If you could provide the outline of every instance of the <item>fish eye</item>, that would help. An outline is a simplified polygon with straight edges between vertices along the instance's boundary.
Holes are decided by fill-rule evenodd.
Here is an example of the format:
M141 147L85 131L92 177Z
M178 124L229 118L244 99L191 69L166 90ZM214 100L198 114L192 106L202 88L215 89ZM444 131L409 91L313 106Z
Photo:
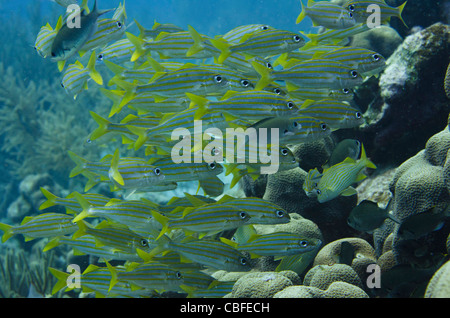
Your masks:
M278 88L274 88L273 91L275 93L279 95L281 95L282 91Z
M285 213L284 215L284 211L278 210L277 209L276 214L277 216L281 218L282 217L284 217Z
M297 128L299 124L297 123L299 122L294 121L293 124L294 127Z
M158 176L162 173L161 172L160 168L154 168L153 172Z
M272 69L273 69L273 67L271 63L269 62L267 62L266 65L267 68Z
M119 20L117 23L117 27L120 29L122 26L122 24Z
M349 72L351 73L350 74L353 78L357 78L359 74L358 73L357 71L353 70Z
M175 273L175 277L178 279L181 279L182 278L182 274L178 271Z
M353 18L353 13L351 12L349 12L349 17L352 18Z
M309 244L308 245L308 241L305 240L301 240L299 243L299 245L303 247L307 247Z
M294 42L298 42L297 43L301 41L302 38L300 36L297 35L293 36L293 38Z
M88 144L92 143L92 141L89 137L86 141L86 143L90 143Z
M317 195L320 195L322 193L321 190L317 189L316 190Z
M63 88L65 88L64 84L61 82L62 89Z
M287 156L289 152L288 151L286 148L282 148L284 149L281 149L281 153L283 156Z
M99 61L102 61L104 57L103 54L99 54L97 58Z
M285 129L283 133L286 135L288 132L289 134L289 130L287 129Z
M247 265L247 259L245 258L241 258L240 261L241 265Z
M355 10L355 6L353 5L349 5L348 8L349 11L354 12Z
M247 216L246 212L241 211L239 214L239 215L241 219L245 219Z
M245 87L245 88L249 86L250 85L250 81L246 79L243 79L240 81L241 85L241 86Z
M323 131L327 130L328 127L327 126L325 123L322 123L320 126L320 127Z
M287 103L287 105L289 109L293 109L294 107L294 103L290 101Z
M214 79L217 83L221 83L223 80L222 76L218 75L216 75L215 77L214 75Z
M145 246L144 247L148 245L148 241L146 239L142 239L140 242L141 246Z
M54 57L56 57L56 53L55 52L51 52L51 56Z
M210 164L209 162L208 167L213 170L216 168L216 164L213 162L211 163Z
M356 118L358 119L362 118L362 114L360 112L356 112L355 115Z
M342 89L342 92L345 94L349 94L350 93L350 89L346 88Z
M267 30L270 28L266 25L262 26L259 28L262 30Z
M380 55L376 54L373 54L373 58L375 61L379 61L381 59Z

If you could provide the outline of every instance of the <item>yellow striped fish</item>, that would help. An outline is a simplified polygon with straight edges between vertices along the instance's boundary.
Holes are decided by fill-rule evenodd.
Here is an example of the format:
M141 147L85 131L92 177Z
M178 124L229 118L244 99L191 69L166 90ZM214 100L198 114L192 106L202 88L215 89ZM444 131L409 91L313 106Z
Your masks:
M297 113L299 109L293 101L285 97L275 93L264 91L252 90L243 92L230 92L224 95L221 100L215 101L211 101L207 99L187 93L185 94L198 106L198 110L195 115L195 119L200 119L206 112L222 112L228 114L230 121L240 118L245 120L256 121L269 117L293 116Z
M78 60L73 64L69 65L63 74L63 77L61 83L62 87L71 95L76 99L77 95L82 91L87 88L87 83L89 78L93 79L98 85L103 85L103 81L102 77L99 72L95 69L96 57L95 51L93 51L90 58L87 66L85 68Z
M357 70L351 68L341 63L332 60L322 59L314 59L303 61L287 69L270 71L266 68L261 68L257 63L252 64L261 76L261 78L255 89L262 89L273 81L282 80L287 83L288 91L298 89L299 87L337 89L352 88L363 83L363 79Z
M231 54L236 52L248 54L253 56L268 57L266 56L276 55L295 50L304 46L305 42L303 37L296 33L288 31L275 29L269 29L247 34L242 39L243 42L235 45L228 43L222 39L212 39L210 40L213 45L222 52L217 63L222 64Z
M142 260L139 255L135 252L129 252L123 251L104 245L99 245L98 239L97 241L94 236L90 235L85 235L75 239L64 236L60 236L50 239L43 249L44 253L45 252L54 248L61 245L65 245L69 246L74 249L74 255L91 255L100 258L99 262L114 260L121 261L139 262Z
M63 198L57 196L41 186L40 190L47 200L39 206L39 210L43 210L56 205L64 206L68 211L75 212L81 212L81 207L74 196L75 193L70 193L67 197ZM111 198L104 196L100 194L92 193L86 193L81 195L90 205L95 206L102 206L108 203L111 199Z
M308 0L306 8L301 0L300 2L302 7L302 10L296 21L297 24L301 22L306 16L310 17L313 22L313 26L322 26L329 29L346 29L351 27L355 25L356 21L354 17L352 12L348 12L345 8L337 4L326 1L316 2L312 0Z
M296 233L286 232L275 232L269 234L259 235L255 233L251 236L247 242L234 242L221 237L221 241L235 247L238 250L242 252L248 252L252 258L256 258L266 256L273 256L276 260L284 256L294 255L308 252L315 249L317 245L321 244L320 240L301 237Z
M102 246L104 245L116 250L132 253L136 252L137 248L148 251L151 249L149 240L139 235L122 225L120 226L113 226L108 221L103 221L95 227L91 227L82 221L78 223L79 230L76 231L73 235L73 239L76 239L85 235L92 235L96 241L98 246Z
M152 213L155 209L155 205L154 207L143 201L137 200L129 200L125 201L119 200L112 200L102 206L94 206L79 193L75 193L74 197L82 208L82 210L73 220L74 223L87 217L102 217L112 221L114 221L127 226L132 230L137 233L147 230L149 233L153 230L161 230L159 223L153 220Z
M88 50L96 49L102 47L106 45L110 42L118 40L123 37L125 33L126 27L121 21L112 19L101 19L97 21L97 27L95 32L86 42L78 52L82 57Z
M199 240L192 237L188 237L180 242L171 241L167 236L163 236L156 242L160 245L149 253L143 253L138 250L139 255L143 258L144 261L150 261L154 256L166 251L173 251L178 253L184 258L211 268L216 269L221 269L227 271L245 272L250 270L249 262L240 252L233 247L220 241L208 239Z
M352 128L362 125L365 121L361 112L361 111L353 107L349 103L330 99L325 99L327 100L316 101L306 100L297 115L313 117L318 119L324 122L333 130Z
M51 54L51 49L53 41L55 38L58 31L62 26L62 16L60 16L56 26L54 30L48 22L45 26L42 26L36 38L35 42L34 47L37 52L41 57L46 58Z
M319 88L297 88L288 92L288 94L293 98L300 100L313 100L317 101L327 99L331 99L341 101L351 101L354 97L354 93L352 89L345 88L338 90L334 90Z
M246 36L255 32L267 30L273 30L274 28L268 25L260 24L251 24L247 25L244 25L236 27L232 29L223 35L222 38L228 42L229 43L237 44L241 42L242 38Z
M118 64L130 61L134 49L134 45L127 39L121 39L107 46L100 51L97 57L97 62L102 63L105 61L109 61Z
M359 160L355 160L348 157L342 162L325 169L316 189L318 202L323 203L329 201L341 195L346 196L350 196L357 193L355 189L351 187L351 185L366 178L366 175L362 172L366 168L376 169L376 167L367 157L363 145L361 145L361 156Z
M322 120L309 116L302 116L301 114L291 117L283 117L267 118L252 125L258 132L260 128L278 128L278 139L281 144L296 144L306 142L310 142L318 140L330 135L331 131L330 127ZM271 142L272 138L271 134L268 134L268 142Z
M146 39L153 39L157 38L159 34L163 32L166 33L173 33L186 31L180 27L176 25L170 23L166 23L162 24L155 21L151 29L146 29L141 26L137 23L138 26Z
M363 48L353 47L344 47L332 51L321 54L321 53L316 54L314 58L328 59L336 61L355 69L362 74L366 74L370 72L381 71L385 66L385 58L380 54L374 51Z
M90 135L90 140L95 140L108 133L118 133L127 135L131 133L126 126L142 127L146 129L157 126L161 119L158 117L151 116L139 117L131 114L126 117L119 123L113 123L97 114L94 112L90 111L91 116L95 120L99 127L94 130Z
M309 170L309 171L306 176L303 185L303 189L305 193L308 197L315 197L317 194L316 190L319 182L322 175L317 168L316 168Z
M257 197L235 198L226 195L217 202L224 204L226 204L234 206L239 207L244 210L250 215L250 219L246 224L280 224L289 223L290 219L288 212L277 204L268 201Z
M122 282L115 284L113 288L109 289L112 276L110 270L104 267L100 267L90 264L80 276L80 284L81 290L85 293L90 293L95 292L96 298L113 297L149 297L153 295L153 291L146 289L135 289L130 286L130 284ZM53 288L52 293L53 295L64 288L67 292L74 288L69 288L67 282L71 280L71 273L63 272L54 268L50 267L49 268L50 273L58 279ZM117 272L124 272L125 270L121 268L117 268Z
M166 265L154 262L151 263L139 264L127 269L127 271L119 271L116 267L112 267L108 262L107 266L112 275L108 292L114 289L112 288L119 282L126 282L133 286L136 286L143 288L170 291L175 290L173 291L179 290L179 286L183 283L183 277L181 272L170 268Z
M137 189L141 190L148 189L152 189L155 185L157 190L159 184L163 183L165 177L163 172L160 168L150 164L145 159L138 157L124 157L120 158L118 149L117 148L112 158L110 168L108 173L110 179L115 185L121 189Z
M179 163L174 163L172 157L165 157L160 159L152 160L152 164L162 169L164 172L165 177L164 182L173 182L196 181L209 178L217 175L223 172L224 170L221 164L214 162L209 163L203 162L198 163L194 162L190 163L183 162Z
M306 43L303 49L310 49L320 44L321 45L331 43L335 45L339 44L343 40L356 35L364 32L370 30L369 26L365 23L359 23L355 25L346 29L340 30L332 30L326 31L322 33L316 34L306 34L301 31L302 35L309 39L310 41Z
M33 217L25 217L20 225L16 226L0 223L0 230L4 232L2 239L2 243L6 241L14 235L21 234L25 237L25 241L34 240L32 239L47 237L60 236L75 233L78 229L78 225L72 222L73 217L69 215L57 213L44 213Z
M153 94L154 97L170 98L175 97L185 97L185 93L187 92L204 96L211 94L218 94L225 93L229 86L227 78L219 73L196 67L185 68L161 74L152 80L148 84L138 85L117 79L113 82L125 90L123 98L118 107L122 107L141 94Z
M250 218L249 214L244 210L242 210L238 207L217 203L213 203L197 207L189 207L185 208L182 217L176 218L169 218L157 212L153 212L153 217L162 224L162 229L157 239L166 233L176 229L181 229L188 235L195 233L199 234L199 238L216 234L222 231L227 230L234 229L248 222Z
M202 48L201 43L209 38L201 34L201 41L197 42L193 39L190 32L186 31L172 33L162 32L152 41L147 41L130 33L126 33L127 37L135 46L135 50L131 59L132 62L136 61L138 58L151 52L157 52L161 59L175 58L182 59L191 58L189 59L208 58L212 57L211 52Z
M402 13L407 3L407 0L401 5L397 7L392 7L386 4L385 0L350 0L343 5L348 11L348 12L352 13L355 19L359 23L365 23L373 12L367 8L372 5L377 5L380 9L380 15L381 13L380 22L383 23L390 22L391 17L396 17L400 19L406 27L408 27L402 17Z

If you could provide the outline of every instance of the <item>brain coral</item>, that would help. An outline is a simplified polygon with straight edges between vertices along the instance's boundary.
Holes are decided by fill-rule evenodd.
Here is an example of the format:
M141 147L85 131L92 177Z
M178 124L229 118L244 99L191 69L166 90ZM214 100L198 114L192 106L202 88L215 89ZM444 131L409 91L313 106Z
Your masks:
M305 286L291 286L284 289L276 293L272 298L370 298L361 288L345 282L337 281L339 282L334 282L325 290L320 289L315 287Z
M325 290L334 282L345 282L351 284L360 288L363 288L363 285L357 273L349 266L345 264L334 264L332 265L318 265L313 267L306 275L304 279L304 285L314 287Z
M357 273L361 280L365 280L367 273L367 266L377 262L374 249L368 242L360 238L344 238L332 242L323 247L316 256L314 261L313 266L320 265L332 265L338 263L341 253L341 247L343 242L348 242L353 248L353 259L350 266Z
M424 298L450 298L450 261L447 261L442 267L438 269L431 279L427 287Z
M234 298L272 298L273 295L287 287L293 285L292 281L284 275L280 273L274 272L253 272L245 275L238 279L234 285L231 294L227 297Z
M443 213L447 208L450 203L450 195L448 189L448 159L447 154L450 148L450 133L447 128L436 134L429 139L424 150L421 151L411 158L407 160L397 169L390 186L390 191L394 194L393 209L394 216L401 222L408 217L424 212L432 208L438 213ZM433 254L442 253L441 248L443 246L448 232L445 227L443 231L432 232L428 233L425 240L421 237L407 240L399 237L398 232L399 225L396 225L393 232L393 241L392 246L394 255L399 263L405 263L410 262L423 265L428 265L429 258ZM443 234L445 238L440 238Z

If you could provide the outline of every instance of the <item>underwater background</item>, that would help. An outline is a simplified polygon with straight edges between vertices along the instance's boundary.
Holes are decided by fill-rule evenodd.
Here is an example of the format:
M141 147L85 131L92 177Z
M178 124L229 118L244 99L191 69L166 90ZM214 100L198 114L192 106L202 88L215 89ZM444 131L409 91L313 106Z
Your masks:
M218 190L193 178L186 182L181 177L176 189L130 193L107 176L87 190L86 182L95 174L75 175L73 168L79 165L69 151L89 162L97 163L107 157L106 172L112 165L112 156L120 150L120 157L152 158L147 149L128 146L117 132L94 139L91 135L99 126L90 111L116 124L138 113L126 106L110 117L112 101L100 88L127 90L108 81L116 74L102 62L94 66L103 78L103 86L89 79L88 89L81 89L76 98L60 85L64 74L50 57L43 58L35 49L37 35L48 22L53 28L66 9L50 0L0 1L0 13L3 23L0 53L0 192L0 214L1 230L6 233L0 246L0 298L81 297L138 297L327 298L450 297L449 233L450 175L450 133L447 120L450 110L450 72L446 70L450 62L450 1L409 0L401 13L404 23L395 15L387 25L333 41L327 45L367 49L384 57L385 66L352 88L354 95L345 101L362 115L364 123L332 130L326 135L314 135L288 145L297 163L272 175L239 175L239 183L231 185L236 174L229 174L225 164L219 177L225 184ZM296 20L302 10L300 0L210 1L199 0L159 1L129 0L125 2L127 32L139 36L136 21L146 29L151 29L155 22L173 24L186 31L190 25L200 34L213 38L240 26L260 24L302 35L306 43L313 42L308 35L326 32L307 16L297 25ZM67 232L34 237L16 229L23 223L47 212L73 217L95 205L74 192L99 194L102 207L111 199L119 199L110 205L133 200L146 203L157 232L136 230L131 238L123 238L127 248L110 245L89 229L134 229L102 215L84 215L88 229L69 223ZM168 225L170 241L161 242L161 227L175 219L188 220L183 212L214 206L216 201L252 216L251 204L263 204L255 210L262 213L274 207L289 214L289 221L256 222L248 228L236 226L205 235ZM354 179L334 181L348 184L339 194L351 186L356 192L321 202L304 187L317 167L321 176L334 164L342 163L349 156L355 166L368 157L376 170L367 163ZM189 245L193 242L211 242L209 252L213 255L218 241L241 252L247 262L245 270L210 265L215 261L182 249L173 254L176 243ZM290 233L315 248L281 254L270 249L289 250L279 233ZM65 289L69 263L80 265L81 288ZM91 255L61 241L75 234L74 240L91 237ZM110 18L123 1L98 1L100 10L115 8L104 16ZM219 64L212 60L174 58L178 63ZM138 253L135 247L136 237L146 239L144 251L153 256ZM82 57L77 55L68 60L66 67L79 59L87 68L91 52ZM255 71L249 78L256 85L265 75ZM123 265L131 274L141 268L143 275L127 279ZM306 98L292 97L290 88L287 95L300 107ZM400 7L404 1L385 1L389 7ZM273 64L280 55L271 53L264 56ZM273 237L260 246L250 245L265 237ZM164 263L161 268L143 267L156 261ZM128 61L121 66L130 69L136 66ZM347 1L330 1L345 8ZM115 39L94 49L99 52ZM155 117L164 118L164 112L158 111ZM166 61L152 54L157 63ZM179 203L173 198L184 198L184 204ZM110 256L126 251L127 256ZM163 258L174 254L176 261ZM303 1L303 6L311 6L313 2ZM184 193L204 195L195 198ZM246 201L232 201L239 198L251 198ZM312 179L318 187L321 179ZM89 1L88 6L92 10L94 1ZM182 275L182 281L171 275ZM277 83L286 90L282 80ZM319 41L312 49L324 44Z

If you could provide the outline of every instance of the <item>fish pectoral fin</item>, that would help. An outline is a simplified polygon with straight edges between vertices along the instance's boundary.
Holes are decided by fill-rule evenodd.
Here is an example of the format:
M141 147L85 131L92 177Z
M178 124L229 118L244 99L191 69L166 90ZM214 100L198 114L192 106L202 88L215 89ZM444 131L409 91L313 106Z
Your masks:
M345 196L351 196L357 194L357 190L356 189L352 187L348 187L347 189L343 191L340 195Z

